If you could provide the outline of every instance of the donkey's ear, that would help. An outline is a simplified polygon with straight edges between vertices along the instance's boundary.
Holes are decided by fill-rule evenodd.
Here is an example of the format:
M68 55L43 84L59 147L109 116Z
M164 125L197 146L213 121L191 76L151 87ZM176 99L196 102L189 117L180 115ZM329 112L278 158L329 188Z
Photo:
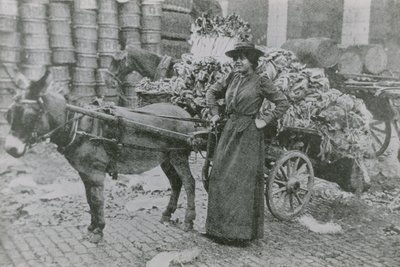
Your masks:
M34 100L38 98L41 92L45 92L50 85L52 80L52 76L50 71L46 69L46 73L37 81L31 82L31 84L26 96L28 99L32 99Z
M15 65L3 64L3 65L7 72L10 77L17 87L21 89L26 90L31 85L31 81L22 73L19 71Z

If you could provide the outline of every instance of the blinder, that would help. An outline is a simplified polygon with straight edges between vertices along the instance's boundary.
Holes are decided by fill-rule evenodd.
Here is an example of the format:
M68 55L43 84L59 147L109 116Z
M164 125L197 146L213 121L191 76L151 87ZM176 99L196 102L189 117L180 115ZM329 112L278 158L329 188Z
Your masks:
M38 141L38 126L40 122L41 116L43 114L47 112L45 108L44 103L40 96L37 100L25 99L16 99L14 103L11 105L6 114L6 118L8 122L11 126L11 130L18 131L20 126L25 125L25 121L30 121L32 118L32 127L31 135L26 141L27 144L32 145ZM23 114L26 108L30 108L35 111L34 115L27 119L22 117L27 114ZM15 120L18 116L21 117L18 125L17 126Z

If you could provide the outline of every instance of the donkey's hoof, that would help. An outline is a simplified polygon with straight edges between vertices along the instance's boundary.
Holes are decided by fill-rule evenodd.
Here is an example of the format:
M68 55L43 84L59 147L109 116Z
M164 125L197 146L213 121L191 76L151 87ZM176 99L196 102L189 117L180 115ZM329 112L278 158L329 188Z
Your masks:
M95 230L96 226L94 224L90 224L87 228L87 229L89 232L93 232Z
M101 242L103 239L103 235L101 234L96 234L92 233L88 235L87 240L91 243L97 244Z
M193 229L193 222L185 222L184 225L184 230L185 232L192 231Z
M98 228L92 231L92 232L88 234L87 239L90 243L98 244L99 243L103 240L103 232Z
M167 216L163 215L162 216L160 220L161 224L162 223L170 222L171 218L171 216Z

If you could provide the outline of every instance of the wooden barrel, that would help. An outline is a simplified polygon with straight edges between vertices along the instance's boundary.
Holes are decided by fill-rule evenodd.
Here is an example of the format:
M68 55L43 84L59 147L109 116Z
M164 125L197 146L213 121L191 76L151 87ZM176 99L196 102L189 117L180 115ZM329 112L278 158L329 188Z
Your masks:
M86 26L81 25L77 25L73 27L74 33L74 37L78 39L83 39L92 40L96 41L98 37L98 30L97 26L90 26L84 25Z
M141 18L140 14L132 14L128 15L120 15L118 18L119 22L119 26L122 28L140 28L141 26Z
M41 65L49 65L51 62L51 51L48 49L38 50L40 49L24 49L24 55L23 60L26 64L31 65L36 65L34 64Z
M59 48L72 49L74 48L71 35L57 35L53 34L51 35L50 36L50 47L53 48Z
M141 80L144 77L139 73L134 71L126 76L124 80L122 88L123 88L124 98L122 98L122 105L129 108L134 108L138 107L138 97L136 91L138 84Z
M73 49L55 48L57 49L52 49L52 59L53 63L58 64L65 64L74 63L76 62L75 57L75 52Z
M48 33L47 26L47 22L46 20L32 19L23 19L25 20L21 20L21 24L22 32L25 34L35 34L44 35ZM51 23L50 25L50 31L51 29Z
M69 4L70 3L58 2L51 2L49 5L49 18L52 19L67 19L71 20L71 8Z
M304 63L309 67L318 67L329 68L335 66L338 62L340 53L336 43L331 39L321 37L323 38L294 39L288 40L281 47L284 49L289 50L295 53L299 60Z
M162 37L173 39L182 39L186 40L190 38L192 19L190 14L169 11L163 10L163 14L161 18L161 33Z
M24 34L22 39L23 47L26 49L34 49L45 50L49 50L50 46L49 43L49 37L46 33L46 35L30 34L29 34Z
M76 65L77 67L86 68L94 68L94 69L98 67L97 56L96 54L87 54L77 53L76 56Z
M78 83L74 82L72 87L71 94L75 96L93 97L96 95L95 84L95 83L90 84L88 83Z
M1 1L0 2L0 15L3 16L18 16L18 1L16 0L3 0Z
M98 7L97 0L77 0L79 1L74 1L74 9L75 11L86 10L94 10L94 11L98 9Z
M387 67L388 58L382 46L378 45L357 45L355 46L350 46L345 49L345 51L352 54L356 53L360 56L362 63L362 70L367 73L374 74L378 74L384 71ZM356 62L349 64L356 65ZM354 54L352 57L355 58Z
M141 35L139 29L133 28L126 28L121 30L120 39L122 47L124 48L129 45L131 45L135 46L139 48L141 47Z
M0 62L13 63L19 63L21 59L20 50L19 48L9 47L0 47Z
M99 25L116 26L118 26L118 17L116 12L112 12L108 10L100 10L100 12L98 14L97 21Z
M12 47L16 48L20 47L20 33L16 32L4 32L0 31L0 47Z
M97 52L97 40L78 39L75 39L75 50L77 53L90 54L96 54Z
M190 13L192 10L193 4L193 0L164 0L162 5L162 9L165 10L176 12L186 13Z
M119 8L119 13L120 15L139 14L141 13L140 0L129 0L124 3L120 3Z
M38 65L34 65L22 64L20 67L21 71L29 80L36 81L40 79L45 74L46 70L46 66Z
M160 31L146 30L142 30L141 37L142 43L145 44L160 44L161 40L161 33Z
M114 0L98 0L98 6L100 11L108 11L117 12L118 8L117 2Z
M66 19L60 20L51 19L50 21L49 19L49 34L52 35L59 35L61 34L66 35L70 35L72 34L71 27L71 21Z
M76 84L92 84L96 83L95 70L94 68L88 68L76 67L74 68L73 69L73 83Z
M119 51L119 43L118 39L99 39L98 46L98 52L101 53L114 53L118 51Z
M109 54L99 54L99 67L102 68L108 68L113 60L113 56Z
M338 64L338 69L340 73L346 73L359 74L362 72L363 68L363 63L360 55L357 51L348 49L341 54Z
M106 39L104 38L114 39L118 39L119 37L119 30L118 26L108 25L100 25L99 29L98 30L98 35L100 39Z
M3 32L16 32L17 30L17 18L12 16L8 16L0 15L0 31Z
M46 19L47 17L47 5L43 4L25 3L21 3L19 9L19 14L22 19Z
M360 46L362 58L366 72L373 74L378 74L385 70L387 66L388 59L386 53L381 45L366 45L364 46Z
M64 65L59 65L61 66L52 65L54 66L50 66L49 69L52 75L52 79L56 81L68 81L71 79L69 67Z
M97 25L97 12L92 10L81 10L77 11L74 11L73 16L73 21L74 25L93 25L91 26Z
M162 5L160 1L143 0L141 7L141 12L143 16L158 16L160 17L162 13Z

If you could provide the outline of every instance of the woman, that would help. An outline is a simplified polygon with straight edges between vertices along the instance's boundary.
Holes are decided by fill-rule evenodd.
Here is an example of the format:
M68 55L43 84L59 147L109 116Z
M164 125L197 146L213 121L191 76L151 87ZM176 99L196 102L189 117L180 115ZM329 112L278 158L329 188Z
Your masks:
M219 120L217 100L225 95L227 121L216 149L213 161L213 166L209 180L209 192L208 211L206 225L206 235L225 241L241 241L263 238L264 206L264 176L263 172L264 162L264 135L262 129L272 121L278 119L285 113L289 106L286 97L273 86L272 82L265 77L260 77L255 71L259 57L264 53L256 48L252 43L237 43L233 50L226 52L227 56L233 58L236 71L230 74L224 79L213 85L208 91L206 96L207 104L210 108L212 116L211 121L214 123ZM270 114L266 115L258 113L265 97L277 106Z

